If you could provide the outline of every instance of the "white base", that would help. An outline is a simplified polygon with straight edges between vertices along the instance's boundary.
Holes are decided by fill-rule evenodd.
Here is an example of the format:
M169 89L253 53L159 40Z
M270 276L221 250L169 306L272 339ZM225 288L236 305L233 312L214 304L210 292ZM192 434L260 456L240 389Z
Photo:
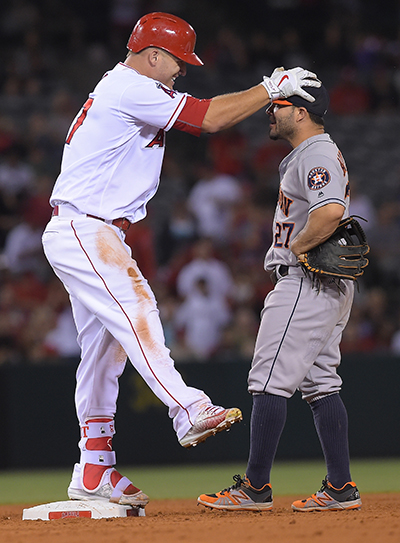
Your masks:
M145 509L141 507L133 507L126 505L113 504L105 500L70 500L66 501L54 502L40 505L23 510L22 520L43 520L66 519L83 517L95 519L138 516L145 516Z

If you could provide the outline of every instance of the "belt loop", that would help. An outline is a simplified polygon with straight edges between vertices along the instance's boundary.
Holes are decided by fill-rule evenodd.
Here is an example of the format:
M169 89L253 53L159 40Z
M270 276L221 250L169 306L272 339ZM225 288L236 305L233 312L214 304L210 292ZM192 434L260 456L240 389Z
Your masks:
M289 266L285 265L280 265L278 268L278 272L281 277L288 275L289 271Z
M122 231L126 232L130 227L132 223L127 219L126 218L122 218L120 219L116 219L111 223L121 229Z
M288 275L289 271L289 266L285 265L279 265L275 267L275 269L271 272L270 277L271 281L273 284L275 286L279 279Z

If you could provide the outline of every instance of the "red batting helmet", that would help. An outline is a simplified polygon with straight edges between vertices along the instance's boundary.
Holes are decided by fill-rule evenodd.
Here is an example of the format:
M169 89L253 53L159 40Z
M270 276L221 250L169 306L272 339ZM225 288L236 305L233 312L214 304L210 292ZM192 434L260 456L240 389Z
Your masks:
M196 34L192 26L182 19L174 15L160 12L153 12L140 18L136 24L132 32L128 41L127 48L135 53L139 52L148 47L158 47L169 52L176 57L190 64L197 65L203 65L201 59L194 53L194 49L196 40Z

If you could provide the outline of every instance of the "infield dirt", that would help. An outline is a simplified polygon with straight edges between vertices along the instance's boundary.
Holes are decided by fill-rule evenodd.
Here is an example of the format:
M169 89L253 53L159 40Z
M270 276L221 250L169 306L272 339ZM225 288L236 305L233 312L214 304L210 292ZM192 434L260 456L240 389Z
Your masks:
M152 500L146 508L146 517L94 520L82 518L76 519L45 521L22 520L22 510L35 504L0 506L0 542L5 543L160 543L200 543L262 542L283 543L320 542L327 539L341 543L398 543L400 539L400 493L385 494L367 494L362 496L363 506L360 511L297 513L290 511L292 498L287 496L274 497L274 511L261 513L213 511L197 505L195 500Z

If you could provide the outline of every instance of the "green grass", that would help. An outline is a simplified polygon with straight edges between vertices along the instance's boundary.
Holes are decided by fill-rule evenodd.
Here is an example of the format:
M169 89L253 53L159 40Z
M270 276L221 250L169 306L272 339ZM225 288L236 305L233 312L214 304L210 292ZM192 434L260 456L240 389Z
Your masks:
M146 492L153 499L178 498L195 498L201 493L211 493L227 487L233 483L232 476L237 473L244 474L246 464L236 464L225 464L178 466L160 466L120 467L120 471ZM70 480L71 470L34 470L30 471L0 471L0 504L28 504L67 500L66 489ZM273 468L271 481L275 495L306 495L318 490L322 479L325 475L325 464L320 461L304 461L302 462L277 462ZM400 492L400 459L353 460L351 465L352 475L361 493L378 492Z

